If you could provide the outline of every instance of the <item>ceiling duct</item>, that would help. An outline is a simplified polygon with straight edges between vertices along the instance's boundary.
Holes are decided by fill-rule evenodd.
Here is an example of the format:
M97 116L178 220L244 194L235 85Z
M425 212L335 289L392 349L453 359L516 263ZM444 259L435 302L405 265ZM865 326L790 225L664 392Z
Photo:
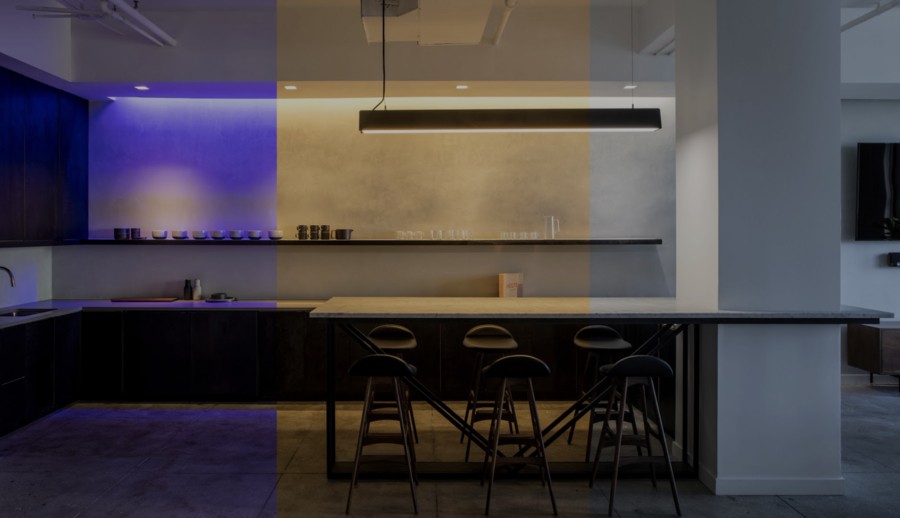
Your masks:
M445 45L476 45L482 43L487 22L491 12L492 2L483 0L386 0L385 11L385 30L388 42L415 42L422 46ZM361 0L361 16L368 43L377 43L381 41L382 33L381 19L382 13L382 0Z

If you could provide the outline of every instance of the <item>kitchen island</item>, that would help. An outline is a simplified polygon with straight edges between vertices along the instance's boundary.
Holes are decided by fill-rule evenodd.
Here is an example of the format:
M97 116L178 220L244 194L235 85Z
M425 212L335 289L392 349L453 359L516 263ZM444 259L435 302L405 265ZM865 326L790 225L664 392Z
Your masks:
M586 321L603 324L656 324L660 326L657 334L635 349L641 353L652 353L679 334L691 348L679 370L693 401L685 401L685 406L691 406L693 426L685 426L695 446L683 448L701 479L717 493L745 491L766 494L771 486L741 487L741 481L722 487L706 461L716 466L729 453L718 449L716 440L707 440L707 432L718 438L718 427L731 428L740 425L734 422L720 423L717 419L720 409L739 406L744 403L725 399L726 395L706 382L722 366L716 363L716 347L728 347L723 343L716 343L716 329L754 327L773 337L808 331L810 326L825 327L848 323L869 323L892 317L890 313L846 306L831 310L769 311L718 310L685 305L672 298L524 298L514 299L466 297L336 297L318 306L311 314L312 319L322 319L327 322L327 366L328 374L327 425L328 441L326 455L329 476L344 475L347 465L336 460L335 430L336 330L341 330L370 353L379 351L356 326L366 324L412 319L462 320L480 322L530 321L538 325L569 321ZM453 425L472 438L475 444L483 445L483 437L465 423L457 413L425 386L414 378L409 381L410 387ZM757 372L748 375L757 380L765 380L767 392L779 392L779 383L784 384L783 400L793 388L782 374L783 367L775 364L770 367L773 373ZM546 427L543 433L552 439L559 436L569 414L574 413L574 405ZM832 430L799 427L795 443L811 445L815 443L815 433L830 434ZM459 471L458 466L420 466L420 471L443 475ZM771 347L778 347L776 341L758 343L759 356L766 356ZM822 491L835 491L843 487L841 478ZM813 465L807 478L814 484L819 478ZM806 446L810 456L816 458L815 446ZM752 413L742 417L747 421L760 418ZM840 384L834 372L834 384ZM700 359L710 352L710 359ZM478 466L469 473L479 473ZM839 398L831 403L839 406ZM759 473L766 473L764 464ZM544 344L550 349L556 344ZM792 349L790 342L784 349ZM717 406L710 408L710 400ZM835 482L831 475L827 480Z

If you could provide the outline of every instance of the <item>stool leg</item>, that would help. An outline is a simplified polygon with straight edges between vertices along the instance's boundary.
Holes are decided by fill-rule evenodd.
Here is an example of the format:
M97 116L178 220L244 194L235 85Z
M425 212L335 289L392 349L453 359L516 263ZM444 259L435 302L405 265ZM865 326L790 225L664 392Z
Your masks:
M358 480L358 472L364 438L367 432L368 426L368 415L371 402L372 384L372 377L368 378L358 437L357 446L354 460L354 464L350 486L348 493L347 501L345 510L345 514L349 514L351 505L352 491Z
M413 447L411 443L411 434L408 428L406 411L398 378L394 377L393 380L394 393L397 404L398 417L400 422L400 431L403 441L404 455L406 460L409 476L409 480L414 509L414 514L418 513L416 493L416 476L413 461L412 453Z
M644 435L648 457L653 457L653 453L651 443L650 424L649 426L648 414L649 408L647 403L646 388L645 384L640 386L643 407L644 411L642 412L643 418ZM657 485L655 470L655 465L651 462L650 466L652 486L656 489ZM640 456L640 448L638 445L638 451Z
M493 439L491 446L491 460L490 475L487 493L485 511L485 515L489 514L490 501L492 488L495 476L496 467L499 451L500 423L504 401L506 395L507 383L507 379L503 378L498 395L497 405L495 407L494 419L492 419Z
M621 389L620 410L617 416L617 420L616 439L614 455L612 479L609 500L609 506L608 511L609 517L613 515L615 493L617 485L618 469L619 469L622 439L624 428L624 411L622 411L626 405L628 388L627 378L623 378L621 385Z
M505 408L508 416L508 425L511 433L519 433L519 428L516 411L515 411L513 395L511 389L508 389L507 394L507 400Z
M656 394L656 389L653 378L649 379L652 401L654 405L654 409L656 414L661 445L668 470L670 484L677 515L681 517L681 512L674 474L669 453L661 415Z
M542 459L543 463L541 467L542 473L544 475L550 496L554 517L558 514L552 486L551 476L543 438L536 403L533 386L531 378L527 378L528 398L533 429L538 453Z
M505 394L498 393L493 406L487 440L488 445L493 444L495 434L499 434L499 430L504 402L502 398ZM485 449L482 471L481 485L483 488L489 469L489 461L494 452L490 447Z
M590 367L592 364L594 355L588 352L586 357L585 364L581 377L581 394L585 393L586 382ZM572 443L577 421L575 421L570 428L567 440L567 445ZM590 455L589 450L586 454L586 462ZM590 437L588 443L588 450L590 449Z
M609 422L612 412L612 408L615 403L615 399L617 395L617 387L612 384L610 391L611 392L608 400L598 443L593 463L592 472L589 484L589 487L592 488L594 483L599 466L600 457L603 448L604 440L608 434L610 434Z
M484 353L479 352L477 356L474 384L474 389L470 393L471 397L470 401L467 405L465 421L474 427L476 414L480 395L480 386L484 357ZM470 454L471 444L471 437L468 437L465 456L465 461L468 462ZM460 442L462 444L462 439L465 434L462 432Z

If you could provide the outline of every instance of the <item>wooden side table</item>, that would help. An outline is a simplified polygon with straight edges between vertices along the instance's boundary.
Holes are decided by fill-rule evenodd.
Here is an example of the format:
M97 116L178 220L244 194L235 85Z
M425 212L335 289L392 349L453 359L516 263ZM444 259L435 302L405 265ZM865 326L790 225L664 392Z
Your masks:
M871 384L873 380L873 374L886 374L900 377L900 322L894 323L868 324L848 324L848 347L847 352L849 365L869 371Z

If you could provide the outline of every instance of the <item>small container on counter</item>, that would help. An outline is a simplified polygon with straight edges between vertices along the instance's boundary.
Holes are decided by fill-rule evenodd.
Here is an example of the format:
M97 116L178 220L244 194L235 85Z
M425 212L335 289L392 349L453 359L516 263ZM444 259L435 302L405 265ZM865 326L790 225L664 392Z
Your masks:
M183 300L193 300L193 291L192 282L189 278L184 281L183 294Z
M200 279L195 279L193 285L192 296L192 300L197 301L202 300L202 288Z

